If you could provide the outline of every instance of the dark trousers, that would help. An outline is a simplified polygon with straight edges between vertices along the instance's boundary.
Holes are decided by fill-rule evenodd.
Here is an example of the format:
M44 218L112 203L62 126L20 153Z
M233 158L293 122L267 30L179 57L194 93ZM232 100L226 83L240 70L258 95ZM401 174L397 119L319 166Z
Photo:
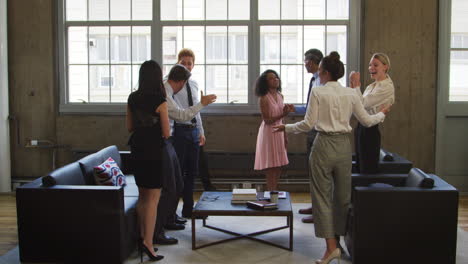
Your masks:
M205 191L211 188L212 188L208 166L208 160L207 155L204 151L204 147L200 145L199 158L199 175L202 183L204 187Z
M177 208L179 195L182 191L183 187L183 183L182 176L177 155L173 146L170 140L166 140L164 144L162 165L163 169L162 182L163 186L157 212L157 217L155 229L155 237L164 233L164 227L166 224L174 222L175 218L174 218Z
M379 164L381 141L381 137L379 129L377 125L367 128L358 123L355 132L355 144L356 160L358 172L363 173L367 173L371 174L378 173L379 169Z
M198 176L199 170L198 163L199 165L199 133L197 128L190 128L186 126L180 126L176 125L174 133L174 147L178 157L183 176L184 186L182 193L183 204L182 215L189 217L191 216L194 203L193 197L194 179Z

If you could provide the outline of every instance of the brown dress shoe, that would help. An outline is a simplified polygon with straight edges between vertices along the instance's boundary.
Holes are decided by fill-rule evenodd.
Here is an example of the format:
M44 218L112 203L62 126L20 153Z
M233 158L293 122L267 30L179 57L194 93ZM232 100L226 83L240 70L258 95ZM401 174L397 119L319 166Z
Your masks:
M303 217L302 220L303 223L314 223L314 219L312 215L311 216Z
M308 207L310 208L301 209L298 211L300 215L301 214L312 214L312 207Z

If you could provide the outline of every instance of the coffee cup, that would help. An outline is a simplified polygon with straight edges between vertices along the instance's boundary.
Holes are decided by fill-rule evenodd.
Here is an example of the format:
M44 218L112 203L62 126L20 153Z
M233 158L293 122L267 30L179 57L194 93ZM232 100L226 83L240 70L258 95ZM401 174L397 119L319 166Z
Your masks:
M270 191L270 202L275 203L279 202L278 201L278 193L279 195L278 191Z

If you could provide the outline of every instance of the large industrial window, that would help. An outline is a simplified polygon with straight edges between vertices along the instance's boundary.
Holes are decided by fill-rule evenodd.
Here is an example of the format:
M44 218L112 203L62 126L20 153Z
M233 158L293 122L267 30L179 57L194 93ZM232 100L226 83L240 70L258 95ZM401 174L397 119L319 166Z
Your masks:
M340 53L348 71L359 69L359 20L360 0L61 0L57 8L59 29L58 39L61 94L60 112L92 112L103 113L124 112L128 94L137 87L139 65L145 60L154 59L163 66L164 75L177 60L177 52L183 48L192 48L196 56L193 77L205 93L215 93L219 96L217 102L203 111L217 113L258 113L257 99L253 91L254 82L258 75L266 69L275 69L280 75L286 103L305 103L309 77L303 66L303 53L310 48L318 48L325 54L335 50ZM346 84L346 76L339 81Z
M465 76L468 71L468 29L466 26L468 23L468 2L461 0L452 0L451 15L450 49L450 76L449 97L449 101L454 102L468 102L468 85Z

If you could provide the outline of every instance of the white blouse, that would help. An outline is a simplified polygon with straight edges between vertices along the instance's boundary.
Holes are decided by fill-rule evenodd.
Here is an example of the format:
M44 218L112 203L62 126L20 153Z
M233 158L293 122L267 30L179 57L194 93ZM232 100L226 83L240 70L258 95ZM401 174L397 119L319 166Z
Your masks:
M359 86L355 88L356 92L361 99L365 109L370 114L377 114L380 110L381 106L386 105L392 105L395 100L394 89L394 85L392 80L388 74L387 78L381 81L377 81L373 83L366 87L364 94L362 94Z
M369 115L365 110L359 97L353 89L341 86L339 82L327 82L325 86L313 88L309 100L309 106L303 121L298 122L294 124L289 124L284 127L287 133L294 133L307 132L314 128L318 131L330 133L349 133L353 130L349 123L351 115L355 115L359 122L365 126L369 127L381 122L385 119L385 115L380 112L374 115Z

